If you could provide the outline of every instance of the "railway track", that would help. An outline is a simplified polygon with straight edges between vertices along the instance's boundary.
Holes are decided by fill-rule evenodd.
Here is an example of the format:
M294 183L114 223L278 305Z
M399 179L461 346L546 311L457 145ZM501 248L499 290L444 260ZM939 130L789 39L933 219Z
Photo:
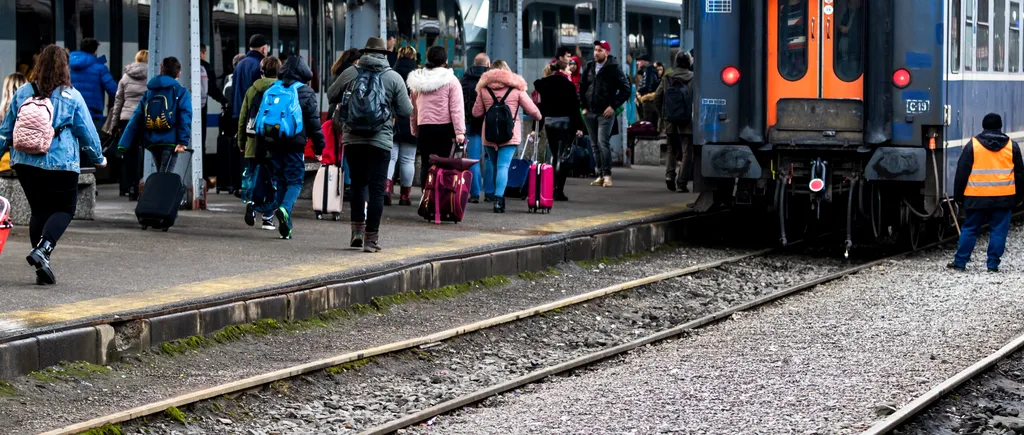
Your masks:
M773 248L760 250L662 273L596 290L590 292L412 339L347 353L208 388L183 395L151 403L50 431L44 434L74 434L106 425L120 423L163 412L172 407L181 407L227 394L245 391L327 368L372 357L434 345L438 343L530 318L546 313L586 303L629 290L643 287L684 276L766 256L786 248ZM549 377L579 369L648 344L656 343L727 318L737 312L748 310L863 270L907 253L905 252L832 272L731 307L643 337L562 362L438 404L362 432L369 434L390 433L497 395Z

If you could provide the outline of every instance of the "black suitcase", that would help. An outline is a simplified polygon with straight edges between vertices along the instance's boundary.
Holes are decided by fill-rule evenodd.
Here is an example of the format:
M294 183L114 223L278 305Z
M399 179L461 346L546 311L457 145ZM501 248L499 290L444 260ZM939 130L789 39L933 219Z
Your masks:
M230 128L237 125L237 121L227 114L223 112L220 117L220 124L217 147L216 193L226 192L230 194L241 188L241 179L243 156L237 145L236 128Z
M166 232L174 225L184 198L186 191L183 181L182 173L187 173L191 158L191 151L178 154L175 166L168 169L172 172L159 172L151 174L146 180L135 210L136 217L143 230L150 228L161 229ZM178 171L182 167L185 171Z

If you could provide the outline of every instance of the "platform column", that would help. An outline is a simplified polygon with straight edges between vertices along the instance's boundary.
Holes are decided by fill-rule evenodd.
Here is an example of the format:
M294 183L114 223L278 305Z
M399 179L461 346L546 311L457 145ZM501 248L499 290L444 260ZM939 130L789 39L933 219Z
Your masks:
M186 204L193 210L206 209L206 188L203 173L202 160L203 156L201 110L201 70L199 49L200 43L200 0L152 0L150 12L149 77L154 77L159 74L160 65L163 58L174 56L182 63L181 76L178 81L190 91L192 108L191 137L189 146L192 150L190 170L184 181L188 190ZM145 152L145 177L156 171L149 152ZM183 33L181 29L190 29Z
M386 34L386 1L376 1L372 0L363 2L364 1L347 1L346 21L349 27L345 33L345 49L352 48L363 48L370 37L377 37L384 38Z
M633 80L629 78L630 72L630 66L627 60L627 41L626 34L623 30L623 25L626 21L626 14L624 6L624 0L600 0L598 10L599 16L597 33L598 39L608 41L612 46L611 55L617 56L621 67L629 82ZM618 116L619 134L611 137L611 147L613 164L622 164L625 159L627 119L624 111Z
M523 33L522 24L522 0L488 0L489 4L489 11L486 52L492 60L505 60L513 71L522 74L522 37Z

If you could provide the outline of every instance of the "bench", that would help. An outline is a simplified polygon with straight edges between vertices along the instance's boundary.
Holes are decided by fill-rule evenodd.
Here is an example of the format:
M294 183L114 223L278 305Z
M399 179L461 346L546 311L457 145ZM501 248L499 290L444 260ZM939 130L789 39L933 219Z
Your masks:
M29 225L30 208L21 186L16 177L16 173L12 170L0 172L0 195L8 199L12 209L10 214L12 221L15 225ZM83 168L79 178L78 204L74 219L81 220L94 220L96 203L96 183L95 168Z

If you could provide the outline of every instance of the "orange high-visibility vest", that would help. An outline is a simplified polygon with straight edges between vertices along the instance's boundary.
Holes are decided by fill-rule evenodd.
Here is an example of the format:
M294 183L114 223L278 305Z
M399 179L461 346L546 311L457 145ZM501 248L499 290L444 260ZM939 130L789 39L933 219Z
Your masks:
M974 161L965 192L965 196L984 197L1015 196L1015 185L1012 141L1008 141L1004 147L997 151L991 151L984 147L975 137L972 141Z

